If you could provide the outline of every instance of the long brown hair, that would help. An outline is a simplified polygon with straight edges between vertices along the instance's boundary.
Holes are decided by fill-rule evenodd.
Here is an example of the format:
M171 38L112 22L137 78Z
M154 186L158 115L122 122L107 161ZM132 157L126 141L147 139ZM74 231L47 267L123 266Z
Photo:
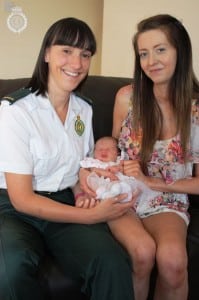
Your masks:
M169 87L169 94L168 94L174 113L176 120L177 131L180 135L182 148L185 160L188 140L190 135L191 115L191 104L194 92L198 95L199 93L199 84L194 74L192 63L192 48L190 39L188 34L182 23L172 16L165 14L161 14L142 20L137 26L137 32L133 39L133 43L135 54L134 85L132 98L133 110L133 127L138 133L139 125L142 129L143 135L141 149L141 162L145 165L149 159L155 142L158 139L162 125L162 114L157 103L153 90L153 83L150 78L147 77L141 68L137 42L140 34L149 30L158 29L163 31L166 35L169 41L176 50L177 54L177 61L175 71Z

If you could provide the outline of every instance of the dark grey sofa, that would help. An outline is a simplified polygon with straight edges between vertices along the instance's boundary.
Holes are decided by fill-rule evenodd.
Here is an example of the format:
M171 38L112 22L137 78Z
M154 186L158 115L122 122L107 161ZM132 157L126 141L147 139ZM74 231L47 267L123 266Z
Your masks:
M131 79L127 78L122 78L99 76L89 76L78 90L83 95L93 101L93 109L94 113L93 122L94 134L96 139L104 135L111 135L113 106L115 94L119 88L127 84L131 83ZM81 294L80 289L80 283L73 282L70 277L70 274L63 274L60 267L56 265L52 258L46 251L46 257L42 264L38 275L38 279L44 292L44 300L81 300L86 299L84 295ZM199 300L199 216L199 196L190 196L190 209L191 221L188 229L187 248L189 256L189 263L188 267L189 277L189 300ZM0 79L0 98L5 95L27 85L28 78L21 78L19 79ZM151 284L149 299L153 300L153 288L156 272L154 268Z

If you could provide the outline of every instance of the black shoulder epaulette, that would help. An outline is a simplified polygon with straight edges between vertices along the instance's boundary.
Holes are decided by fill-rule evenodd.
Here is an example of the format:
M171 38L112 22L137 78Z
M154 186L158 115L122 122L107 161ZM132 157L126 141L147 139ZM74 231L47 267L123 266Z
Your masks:
M79 97L88 103L88 104L93 105L93 101L89 98L85 96L79 92L77 92L76 90L75 95Z
M17 101L18 100L26 96L31 93L31 89L29 88L21 88L7 95L0 99L0 105L2 101L8 101L10 105Z

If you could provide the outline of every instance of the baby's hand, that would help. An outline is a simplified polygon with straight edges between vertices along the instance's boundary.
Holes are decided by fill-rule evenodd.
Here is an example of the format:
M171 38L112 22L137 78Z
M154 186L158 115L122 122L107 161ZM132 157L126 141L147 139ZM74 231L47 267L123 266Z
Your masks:
M114 180L118 180L118 178L113 171L108 168L109 169L96 168L92 168L92 172L93 171L99 176L103 176L104 178L108 178L112 181Z
M106 170L112 173L113 174L117 174L115 173L122 172L123 171L123 167L119 164L117 165L115 165L107 167Z

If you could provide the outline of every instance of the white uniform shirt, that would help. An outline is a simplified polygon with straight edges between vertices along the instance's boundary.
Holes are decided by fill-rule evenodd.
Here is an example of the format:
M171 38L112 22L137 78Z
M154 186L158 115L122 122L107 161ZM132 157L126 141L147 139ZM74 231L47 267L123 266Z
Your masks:
M80 161L86 156L90 155L93 150L94 144L92 126L92 109L90 105L83 100L72 93L70 97L69 106L66 120L64 126L61 122L48 98L31 94L21 99L10 105L3 101L0 110L0 188L6 188L5 178L3 172L7 172L21 174L32 174L33 178L33 189L37 191L55 191L74 186L78 179L78 172L80 165ZM84 124L85 128L82 135L78 135L75 129L75 123L78 117Z

